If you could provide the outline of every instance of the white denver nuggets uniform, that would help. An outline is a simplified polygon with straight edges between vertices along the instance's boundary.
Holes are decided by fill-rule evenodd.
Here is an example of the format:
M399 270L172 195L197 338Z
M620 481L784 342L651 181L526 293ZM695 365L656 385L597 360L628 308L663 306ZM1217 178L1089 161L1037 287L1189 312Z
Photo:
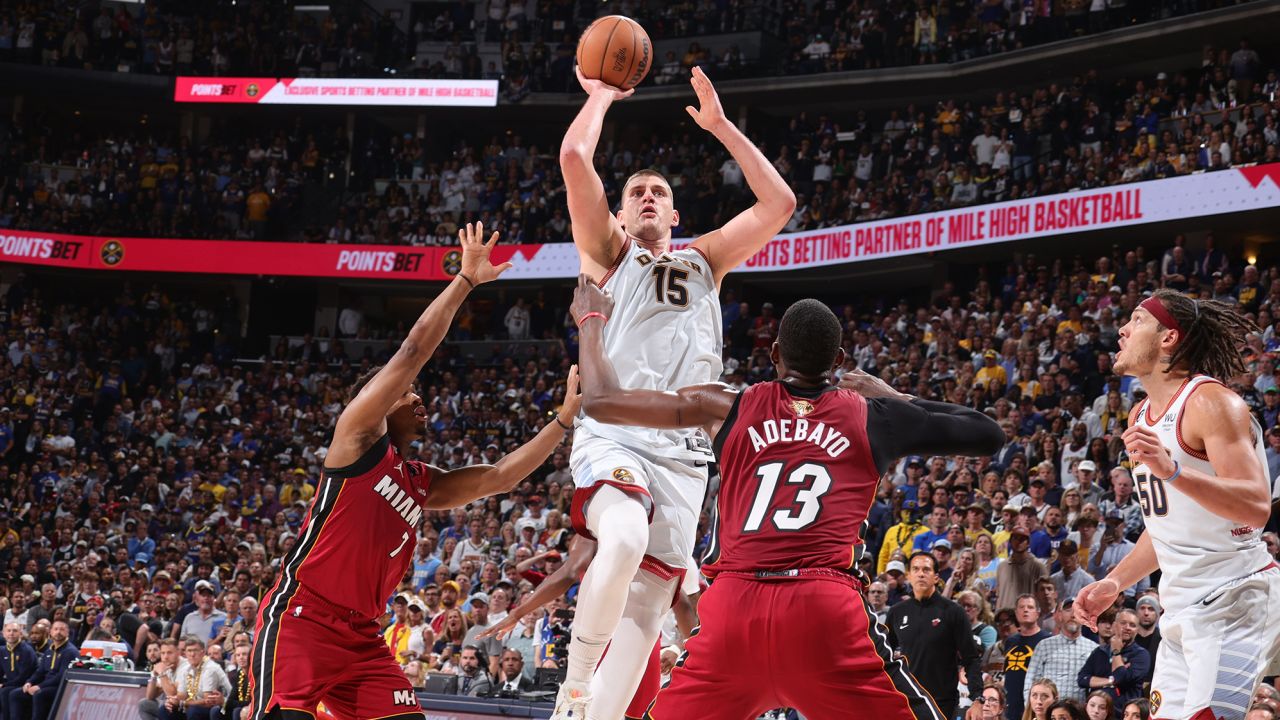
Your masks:
M614 296L614 310L603 331L605 350L624 388L667 390L717 381L722 373L722 319L715 278L705 257L693 248L669 251L656 257L629 237L615 264L600 284ZM649 496L651 518L648 555L678 572L689 565L699 513L707 485L707 462L714 460L708 439L701 430L668 430L604 424L584 416L574 438L571 465L578 496L574 504L575 527L585 526L579 504L601 482Z
M1238 524L1210 512L1178 489L1178 480L1168 483L1154 476L1146 465L1138 465L1133 472L1136 491L1162 573L1158 594L1165 611L1159 625L1163 640L1158 650L1151 690L1152 718L1184 720L1210 707L1214 718L1243 719L1267 659L1280 648L1280 572L1260 540L1261 530ZM1153 418L1149 399L1135 410L1134 421L1154 431L1181 467L1215 475L1206 456L1182 444L1180 426L1186 400L1203 385L1218 382L1206 376L1193 376L1184 383L1163 415ZM1253 422L1254 450L1263 469L1267 467L1262 432Z

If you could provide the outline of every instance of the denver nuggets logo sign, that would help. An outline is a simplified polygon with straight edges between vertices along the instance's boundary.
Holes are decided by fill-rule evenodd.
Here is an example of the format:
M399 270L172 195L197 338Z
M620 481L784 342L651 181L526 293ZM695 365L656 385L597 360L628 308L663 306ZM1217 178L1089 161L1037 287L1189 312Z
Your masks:
M451 276L457 275L461 269L461 253L456 250L452 250L444 254L441 265L444 272Z
M124 258L124 245L115 239L103 244L100 250L100 256L103 263L108 266L114 266L119 264Z
M1157 690L1153 689L1150 694L1151 715L1154 717L1156 713L1159 709L1162 703L1162 694Z
M809 401L801 399L796 399L791 402L791 407L797 416L803 417L813 412L814 406Z
M622 483L633 484L635 481L631 473L626 468L617 468L612 471L612 476L615 481Z

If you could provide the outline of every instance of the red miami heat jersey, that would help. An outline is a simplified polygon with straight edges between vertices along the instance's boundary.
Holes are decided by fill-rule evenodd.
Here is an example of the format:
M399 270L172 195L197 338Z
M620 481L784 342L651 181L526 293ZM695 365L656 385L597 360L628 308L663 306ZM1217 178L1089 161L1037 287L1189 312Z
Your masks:
M860 545L860 529L872 504L879 478L866 435L867 405L861 394L831 386L814 392L776 381L753 385L740 394L715 441L721 479L713 537L701 571L708 577L727 571L779 571L804 568L851 569Z
M356 462L344 468L328 469L312 501L301 535L283 563L283 571L268 601L264 602L263 620L268 623L284 611L299 584L314 594L369 619L384 614L387 601L411 565L417 527L422 517L432 472L425 463L404 460L385 434Z

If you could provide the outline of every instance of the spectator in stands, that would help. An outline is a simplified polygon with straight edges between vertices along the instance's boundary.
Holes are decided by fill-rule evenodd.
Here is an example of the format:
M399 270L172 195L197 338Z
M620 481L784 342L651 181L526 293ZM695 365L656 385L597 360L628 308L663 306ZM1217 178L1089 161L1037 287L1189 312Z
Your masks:
M996 607L1014 607L1018 598L1024 595L1034 596L1035 584L1038 579L1048 576L1047 569L1041 561L1030 554L1030 536L1023 526L1016 526L1010 533L1008 545L1009 557L997 568L997 586L998 596Z
M1097 648L1086 662L1079 676L1079 686L1083 688L1106 688L1117 697L1116 706L1122 706L1131 700L1143 697L1142 687L1150 669L1151 659L1147 651L1134 641L1137 634L1138 618L1135 612L1126 608L1118 611L1114 617L1108 642ZM1099 624L1099 638L1103 636L1100 617Z
M1050 633L1043 631L1039 625L1040 613L1034 595L1028 593L1018 596L1014 607L1017 626L1016 631L1004 639L1001 646L1005 657L1003 676L1007 707L1006 716L1009 720L1021 720L1023 713L1026 683L1031 660L1039 643L1050 637Z
M517 697L522 693L534 690L534 682L524 674L524 661L521 652L513 648L502 649L499 665L500 669L495 690L505 696Z
M1154 589L1138 599L1136 606L1136 611L1138 620L1137 635L1134 642L1146 650L1152 662L1144 682L1150 683L1154 673L1155 659L1162 639L1158 624L1163 610Z
M1059 633L1036 644L1027 674L1031 678L1050 678L1059 689L1062 698L1082 702L1085 698L1085 691L1077 686L1077 678L1080 671L1098 644L1081 636L1081 626L1073 619L1071 609L1074 601L1069 598L1058 605L1055 620Z

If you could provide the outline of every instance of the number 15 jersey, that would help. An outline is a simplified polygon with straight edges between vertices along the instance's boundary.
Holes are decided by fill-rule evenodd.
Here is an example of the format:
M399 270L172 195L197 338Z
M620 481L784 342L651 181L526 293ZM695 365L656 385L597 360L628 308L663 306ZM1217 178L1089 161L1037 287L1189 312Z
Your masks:
M851 569L860 546L860 529L873 502L880 475L870 447L867 430L868 404L861 394L833 386L811 390L794 387L780 380L753 385L740 394L715 440L721 478L713 537L701 571L709 577L725 571L781 571L806 568Z
M614 312L602 331L606 354L615 368L621 387L666 391L718 381L722 372L723 321L714 276L706 257L694 247L672 250L655 256L628 237L613 266L599 284L614 296ZM675 459L710 461L710 446L700 430L659 430L651 428L603 424L583 415L581 425L589 433L650 454Z

